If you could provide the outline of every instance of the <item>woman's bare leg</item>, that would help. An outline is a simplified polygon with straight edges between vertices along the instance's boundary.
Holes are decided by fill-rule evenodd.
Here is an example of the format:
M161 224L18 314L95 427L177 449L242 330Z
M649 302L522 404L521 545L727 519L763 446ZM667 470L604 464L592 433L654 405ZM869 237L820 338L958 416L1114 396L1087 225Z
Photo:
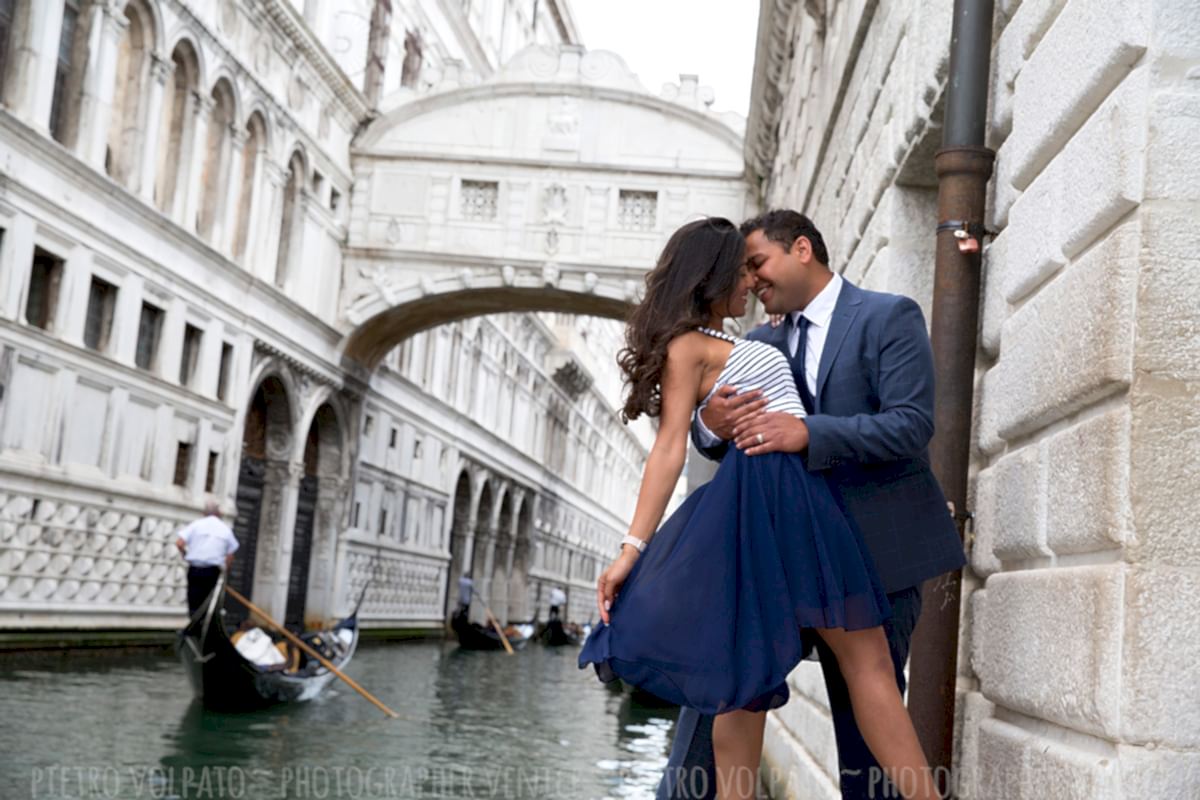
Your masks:
M822 629L818 631L834 653L847 685L856 721L866 743L888 777L907 800L936 800L940 797L924 754L896 683L894 667L882 626L864 630Z
M756 795L766 713L740 710L720 714L714 718L712 734L718 800L754 800Z

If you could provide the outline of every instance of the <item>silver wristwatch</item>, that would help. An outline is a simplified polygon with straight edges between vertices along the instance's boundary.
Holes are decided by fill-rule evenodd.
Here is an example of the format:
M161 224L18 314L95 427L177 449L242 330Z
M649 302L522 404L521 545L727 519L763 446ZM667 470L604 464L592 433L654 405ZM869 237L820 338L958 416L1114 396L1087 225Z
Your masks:
M635 548L639 554L643 552L647 544L647 542L631 535L627 535L621 540L618 550L625 545L629 545Z

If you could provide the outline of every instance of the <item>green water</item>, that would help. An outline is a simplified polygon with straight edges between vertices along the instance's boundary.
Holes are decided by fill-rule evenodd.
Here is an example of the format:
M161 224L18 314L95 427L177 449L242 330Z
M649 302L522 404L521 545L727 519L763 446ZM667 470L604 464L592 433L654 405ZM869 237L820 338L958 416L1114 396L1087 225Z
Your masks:
M336 682L313 702L244 714L211 714L194 702L183 669L170 655L87 654L0 656L0 800L67 800L109 798L233 798L306 800L314 798L652 798L673 736L674 710L646 709L576 668L577 649L533 646L515 654L466 652L447 642L362 646L347 672L403 717L392 721L348 688Z

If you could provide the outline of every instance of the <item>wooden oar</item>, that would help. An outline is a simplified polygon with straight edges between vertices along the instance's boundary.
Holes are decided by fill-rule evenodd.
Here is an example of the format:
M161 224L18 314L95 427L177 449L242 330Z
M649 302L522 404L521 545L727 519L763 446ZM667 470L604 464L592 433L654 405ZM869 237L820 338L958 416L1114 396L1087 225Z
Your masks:
M274 621L262 610L230 586L226 586L226 592L243 605L267 624L320 663L365 698L391 717L398 719L399 715L338 669L335 665L288 630Z
M514 650L509 641L502 628L486 603L484 603L484 608L488 619L501 638L502 643L506 651L510 655L514 655Z

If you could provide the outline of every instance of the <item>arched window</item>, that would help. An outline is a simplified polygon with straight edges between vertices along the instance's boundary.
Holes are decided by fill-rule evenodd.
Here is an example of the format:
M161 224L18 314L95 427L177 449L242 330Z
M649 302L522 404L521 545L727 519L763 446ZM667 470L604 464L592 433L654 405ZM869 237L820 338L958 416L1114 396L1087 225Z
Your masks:
M190 44L185 41L176 46L171 57L173 73L164 93L163 106L163 118L160 125L158 177L155 195L155 202L159 209L169 215L173 215L176 208L182 205L184 189L181 177L184 173L184 148L193 115L194 101L192 94L198 84L198 61Z
M302 232L302 222L299 218L301 207L300 200L305 182L306 172L304 160L300 151L295 151L289 161L286 182L284 189L283 208L275 282L277 286L283 288L290 275L290 261L293 251L297 249L293 244L293 238L298 238Z
M74 147L78 136L84 74L90 57L90 28L92 0L65 0L58 49L56 56L56 68L49 125L53 138L67 147Z
M260 113L256 112L250 117L246 127L246 139L243 151L241 185L238 202L237 221L232 254L236 261L246 261L250 227L254 206L254 200L260 180L260 155L265 152L266 136L265 123Z
M128 188L136 189L143 135L146 125L144 108L150 77L150 58L153 47L151 18L141 2L128 3L124 13L126 26L118 46L112 109L108 132L105 159L105 171L115 180Z
M197 231L202 238L212 240L224 207L224 199L228 192L228 172L232 143L232 127L234 119L234 104L232 90L228 82L222 78L214 87L212 93L213 108L208 122L204 164L201 176L201 199L197 221Z

